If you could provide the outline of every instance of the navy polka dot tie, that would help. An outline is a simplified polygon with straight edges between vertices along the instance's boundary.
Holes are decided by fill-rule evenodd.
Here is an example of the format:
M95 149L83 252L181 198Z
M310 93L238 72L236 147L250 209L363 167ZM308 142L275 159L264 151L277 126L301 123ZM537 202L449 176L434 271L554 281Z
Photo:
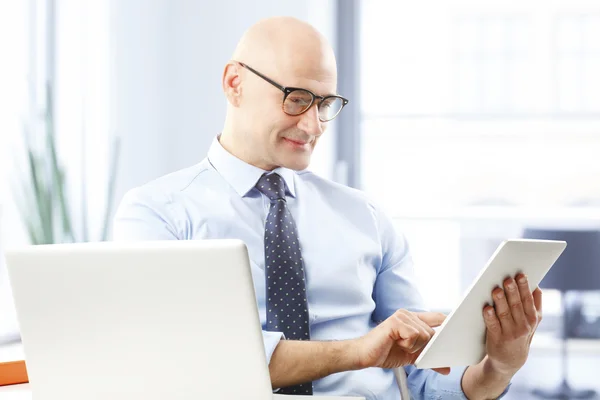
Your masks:
M267 330L283 332L287 340L310 340L308 306L306 294L304 266L295 223L286 205L285 190L285 182L280 175L274 173L269 175L263 175L259 180L256 186L259 191L270 199L270 207L265 224L265 265L267 305ZM283 394L312 395L312 383L308 382L297 386L282 388L278 393Z

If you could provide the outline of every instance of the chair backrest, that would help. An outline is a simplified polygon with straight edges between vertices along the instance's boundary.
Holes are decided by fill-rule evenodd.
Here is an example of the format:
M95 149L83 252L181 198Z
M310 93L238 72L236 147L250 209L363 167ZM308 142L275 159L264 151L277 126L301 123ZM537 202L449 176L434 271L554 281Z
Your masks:
M394 374L398 384L400 391L401 396L401 400L410 400L411 398L410 393L408 387L406 371L403 367L399 367L394 369Z

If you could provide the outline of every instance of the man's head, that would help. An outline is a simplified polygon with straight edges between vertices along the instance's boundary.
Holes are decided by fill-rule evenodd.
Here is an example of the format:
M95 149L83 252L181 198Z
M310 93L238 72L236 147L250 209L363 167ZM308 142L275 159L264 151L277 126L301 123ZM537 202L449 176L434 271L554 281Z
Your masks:
M320 33L307 23L288 17L277 17L263 20L253 26L243 35L230 61L225 67L222 83L228 102L227 116L221 142L226 149L243 160L262 169L271 170L279 166L297 170L307 168L314 147L328 125L321 120L330 118L345 101L337 97L321 98L336 94L337 68L333 50ZM317 96L310 108L304 111L312 99L310 93L305 91L282 91L282 87L306 89Z

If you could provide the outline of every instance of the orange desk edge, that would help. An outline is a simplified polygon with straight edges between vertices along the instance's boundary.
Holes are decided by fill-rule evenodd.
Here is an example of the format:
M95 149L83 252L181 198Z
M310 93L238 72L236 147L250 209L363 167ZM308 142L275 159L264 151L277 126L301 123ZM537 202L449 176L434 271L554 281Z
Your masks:
M29 382L26 368L25 361L21 360L20 361L4 362L0 362L0 386L27 383Z

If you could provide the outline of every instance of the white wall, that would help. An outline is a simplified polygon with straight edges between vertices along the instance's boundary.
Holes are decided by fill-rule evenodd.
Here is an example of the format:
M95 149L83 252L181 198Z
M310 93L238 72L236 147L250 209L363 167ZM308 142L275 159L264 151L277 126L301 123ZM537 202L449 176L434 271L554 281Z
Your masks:
M117 203L127 190L166 173L197 163L205 156L212 139L221 130L226 111L226 101L221 90L220 82L223 69L243 32L261 18L278 15L291 15L312 23L334 44L334 1L292 1L270 0L253 1L233 0L209 3L197 0L168 1L164 0L139 0L123 1L113 0L111 4L111 43L113 52L111 125L114 132L122 137L122 154L116 196ZM331 177L334 133L333 128L319 145L311 168L323 175Z

